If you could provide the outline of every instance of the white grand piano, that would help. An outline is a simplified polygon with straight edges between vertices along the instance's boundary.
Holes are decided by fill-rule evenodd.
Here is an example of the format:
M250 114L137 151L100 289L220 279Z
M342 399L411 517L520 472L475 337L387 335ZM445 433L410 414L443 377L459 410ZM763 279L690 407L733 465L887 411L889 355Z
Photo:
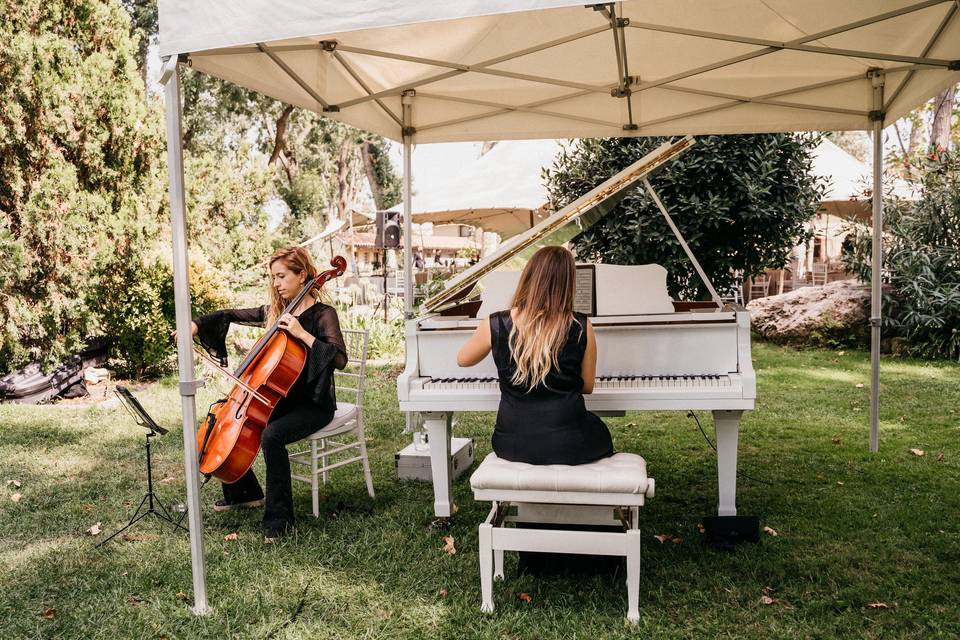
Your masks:
M564 243L598 220L620 201L629 187L642 181L710 292L713 304L679 312L667 292L666 270L658 265L577 265L577 309L588 314L594 326L598 351L595 392L585 396L587 408L602 415L635 410L712 410L716 430L719 515L736 515L736 480L738 431L742 411L754 408L756 393L750 346L750 321L748 311L723 305L647 180L649 174L687 149L695 141L688 136L675 143L665 144L584 196L522 234L503 244L497 251L450 281L442 292L424 303L425 314L406 323L406 368L397 381L400 410L420 414L429 444L436 516L451 516L451 489L450 446L456 411L498 411L499 393L495 366L490 355L475 367L460 368L455 361L458 349L490 312L508 308L523 264L540 246ZM480 292L480 301L462 302Z

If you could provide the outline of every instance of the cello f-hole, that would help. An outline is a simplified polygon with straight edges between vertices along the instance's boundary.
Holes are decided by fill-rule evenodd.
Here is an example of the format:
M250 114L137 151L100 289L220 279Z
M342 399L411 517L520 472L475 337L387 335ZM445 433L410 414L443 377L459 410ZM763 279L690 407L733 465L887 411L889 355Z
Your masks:
M248 392L244 391L242 396L238 404L238 407L235 413L236 419L241 419L244 413L244 409L246 401L248 397Z

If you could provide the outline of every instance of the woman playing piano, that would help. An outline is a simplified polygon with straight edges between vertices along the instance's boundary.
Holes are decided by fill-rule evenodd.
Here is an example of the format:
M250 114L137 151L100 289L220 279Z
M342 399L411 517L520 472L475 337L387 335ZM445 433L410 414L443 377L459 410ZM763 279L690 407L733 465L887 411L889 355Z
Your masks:
M252 468L234 484L223 484L223 498L214 503L214 511L224 511L241 507L257 507L265 505L263 528L266 542L272 542L293 526L294 520L290 467L286 445L301 439L321 428L331 420L336 409L335 391L332 379L332 368L343 369L347 363L347 356L336 310L318 299L315 292L308 293L292 313L281 315L287 305L298 293L306 281L317 276L317 270L309 253L299 246L278 250L269 260L269 304L254 308L221 310L197 318L192 325L193 335L198 337L201 345L224 364L227 357L225 341L230 323L269 327L279 318L279 326L308 347L307 360L301 373L287 395L278 402L262 435L261 443L266 469L266 496L263 491Z
M523 270L510 309L491 314L459 350L457 361L460 366L474 366L492 352L499 376L500 402L492 442L494 453L506 460L536 464L581 464L612 455L613 451L610 433L601 419L586 409L583 394L593 391L596 368L596 344L592 325L585 315L574 312L575 263L571 252L561 246L547 246L536 252Z

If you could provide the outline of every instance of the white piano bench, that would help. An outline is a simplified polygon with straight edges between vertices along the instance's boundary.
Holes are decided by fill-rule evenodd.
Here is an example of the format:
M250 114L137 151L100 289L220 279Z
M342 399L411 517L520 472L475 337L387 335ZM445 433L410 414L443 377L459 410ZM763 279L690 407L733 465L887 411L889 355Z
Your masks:
M492 590L494 578L503 578L503 551L517 551L619 556L626 557L627 567L628 620L635 623L640 619L638 610L641 539L639 527L639 509L646 499L654 496L655 479L647 477L645 460L637 454L621 453L584 465L535 465L506 461L491 453L483 461L470 478L475 500L493 502L488 518L479 527L479 558L483 612L492 613L494 609ZM623 533L557 529L525 529L505 527L510 522L586 525L622 525Z

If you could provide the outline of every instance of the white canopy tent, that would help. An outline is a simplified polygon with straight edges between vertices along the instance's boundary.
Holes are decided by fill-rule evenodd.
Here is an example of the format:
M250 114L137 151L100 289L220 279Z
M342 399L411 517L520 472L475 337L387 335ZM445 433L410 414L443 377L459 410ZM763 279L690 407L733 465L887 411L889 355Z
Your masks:
M207 611L195 444L195 383L189 327L190 311L180 117L179 63L404 143L404 229L408 238L411 213L410 166L411 144L450 141L859 129L874 131L874 275L872 305L871 450L877 451L879 398L880 270L882 127L960 79L960 23L957 0L838 2L834 0L648 0L589 6L567 0L514 0L310 2L295 0L159 0L160 50L164 68L179 360L196 612ZM405 259L408 306L411 300L409 242Z

